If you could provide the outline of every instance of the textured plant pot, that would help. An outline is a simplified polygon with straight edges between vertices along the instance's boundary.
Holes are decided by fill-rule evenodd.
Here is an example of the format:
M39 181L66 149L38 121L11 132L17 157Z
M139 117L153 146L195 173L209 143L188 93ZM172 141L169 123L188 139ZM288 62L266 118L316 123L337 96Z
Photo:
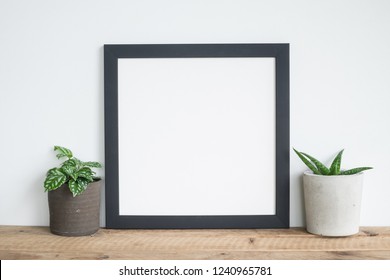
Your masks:
M314 234L325 236L348 236L353 235L359 232L360 214L361 202L363 183L363 173L351 175L337 176L329 176L315 175L310 172L305 172L303 178L303 184L306 218L307 231Z
M70 191L67 184L62 185L61 187L53 191L49 191L48 195L50 218L50 229L52 233L65 236L81 236L90 235L98 231L100 224L100 194L102 179L89 184L86 190L81 195L74 197Z

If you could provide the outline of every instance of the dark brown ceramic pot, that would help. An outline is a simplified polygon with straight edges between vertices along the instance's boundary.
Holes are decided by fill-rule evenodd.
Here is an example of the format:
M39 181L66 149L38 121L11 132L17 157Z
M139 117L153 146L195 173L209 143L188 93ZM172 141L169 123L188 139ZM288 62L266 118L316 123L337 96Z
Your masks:
M50 229L52 233L65 236L80 236L91 235L98 231L100 224L100 192L102 183L102 179L89 184L86 190L82 194L75 197L71 193L67 184L62 185L61 187L53 191L48 191L48 196L50 216Z

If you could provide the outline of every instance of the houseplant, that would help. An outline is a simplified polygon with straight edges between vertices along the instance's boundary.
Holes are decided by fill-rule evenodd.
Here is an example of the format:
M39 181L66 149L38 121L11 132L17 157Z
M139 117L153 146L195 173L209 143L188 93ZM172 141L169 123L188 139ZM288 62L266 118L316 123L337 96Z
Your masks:
M295 152L311 171L304 172L303 179L303 187L305 206L307 231L311 233L326 236L347 236L359 233L360 211L363 182L363 171L373 168L371 167L360 167L347 170L340 169L343 151L342 149L337 155L329 168L313 157L307 154L294 149Z
M100 198L101 178L95 176L96 173L91 168L102 168L101 164L97 162L84 162L74 157L72 151L66 148L58 146L54 146L54 150L58 159L67 159L58 167L53 168L47 171L46 178L44 182L44 190L48 191L48 195L50 218L50 229L52 233L60 235L71 236L76 236L89 235L95 233L99 228L100 202Z

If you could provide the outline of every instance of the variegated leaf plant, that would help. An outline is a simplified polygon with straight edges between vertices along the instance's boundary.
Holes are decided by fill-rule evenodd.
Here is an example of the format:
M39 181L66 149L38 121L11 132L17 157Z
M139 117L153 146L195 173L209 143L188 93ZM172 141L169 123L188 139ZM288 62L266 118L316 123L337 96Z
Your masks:
M101 179L95 176L96 173L90 168L100 168L103 166L98 162L84 162L74 157L72 151L66 148L58 146L54 146L54 151L58 152L56 156L59 159L64 158L68 158L60 166L48 170L44 183L44 187L45 191L51 191L57 189L62 185L67 183L70 190L74 197L84 192L90 182Z

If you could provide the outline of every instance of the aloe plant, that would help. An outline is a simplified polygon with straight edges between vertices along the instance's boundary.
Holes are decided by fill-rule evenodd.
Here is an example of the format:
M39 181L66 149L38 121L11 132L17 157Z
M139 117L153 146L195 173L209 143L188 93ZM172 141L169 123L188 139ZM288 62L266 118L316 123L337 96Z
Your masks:
M101 179L99 177L95 177L95 172L90 168L100 168L103 166L97 162L84 162L74 157L72 151L66 148L58 146L54 146L54 151L58 151L57 155L57 159L66 158L68 159L65 161L58 167L53 168L47 171L46 178L44 182L44 187L45 191L51 191L57 189L63 185L67 183L70 190L74 197L84 192L90 182Z
M341 163L343 152L345 150L341 150L334 159L330 167L326 167L323 163L311 156L305 153L300 152L293 148L293 149L298 156L314 174L321 175L326 175L330 176L335 175L350 175L358 173L367 170L372 169L372 167L359 167L347 170L341 170Z

